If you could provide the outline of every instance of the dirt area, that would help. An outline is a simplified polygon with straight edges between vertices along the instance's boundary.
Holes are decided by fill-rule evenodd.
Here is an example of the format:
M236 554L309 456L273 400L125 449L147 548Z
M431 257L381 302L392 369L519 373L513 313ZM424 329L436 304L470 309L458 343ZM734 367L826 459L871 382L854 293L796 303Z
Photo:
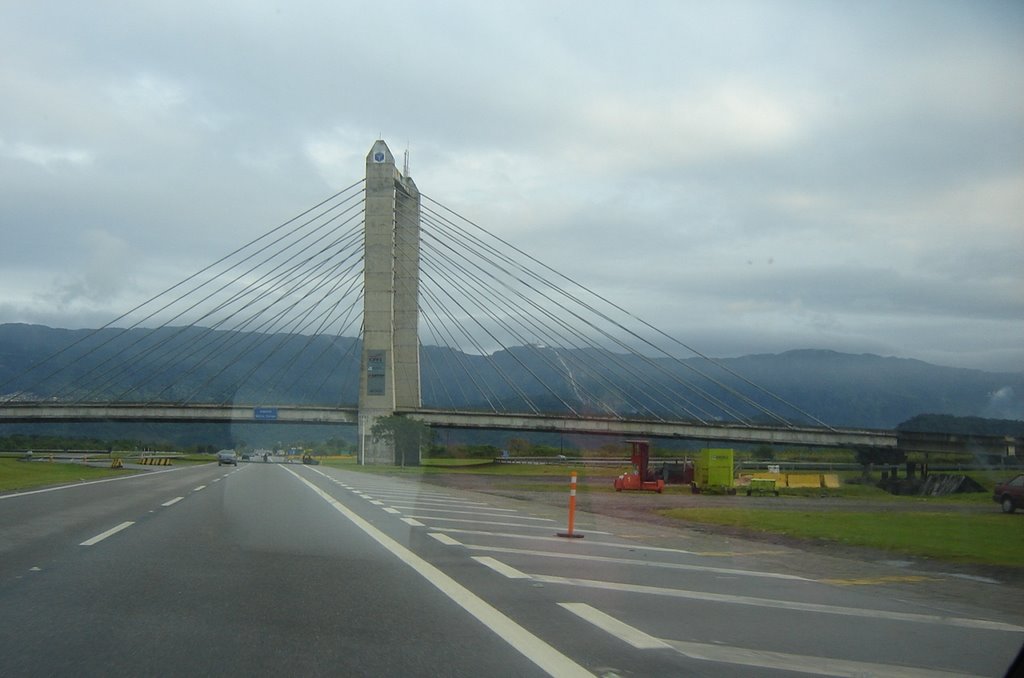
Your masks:
M921 498L906 497L887 499L832 496L746 496L741 492L736 495L693 494L687 487L669 485L662 494L651 492L616 492L612 490L612 478L598 477L578 481L577 509L618 517L661 518L653 512L660 509L684 508L734 507L798 511L824 511L831 510L881 512L911 508L915 511L990 513L999 508L993 503L940 503ZM432 483L564 507L568 496L568 482L565 494L550 491L550 486L559 482L550 476L501 476L462 473L454 474L423 475L423 480ZM666 525L678 525L678 521L662 518ZM544 486L535 491L530 491L530 485Z
M613 479L598 477L579 482L576 510L638 523L668 534L686 531L789 547L824 555L874 562L887 562L900 556L884 551L845 545L825 540L796 538L777 534L722 526L683 522L656 513L661 509L682 508L741 507L787 511L828 511L832 510L882 512L900 510L977 513L991 513L999 510L995 503L935 503L924 499L902 498L885 499L806 496L786 497L737 495L733 496L693 495L687 488L671 486L664 493L607 491ZM422 481L443 486L484 493L561 509L567 508L568 482L565 493L550 490L555 480L551 476L539 477L522 476L506 477L460 473L452 474L423 475ZM915 559L917 568L959 572L968 575L995 578L1005 583L1024 588L1024 569L1004 568L944 563ZM544 486L532 491L531 485Z

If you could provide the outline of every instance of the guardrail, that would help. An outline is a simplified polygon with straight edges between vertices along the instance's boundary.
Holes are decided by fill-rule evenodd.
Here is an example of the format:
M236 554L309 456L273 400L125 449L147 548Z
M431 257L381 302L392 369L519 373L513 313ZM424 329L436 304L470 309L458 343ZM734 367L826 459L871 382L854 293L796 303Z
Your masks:
M554 457L500 457L494 458L494 462L500 464L556 465L583 466L630 466L631 462L629 458L589 457L556 456ZM664 463L679 464L693 460L682 458L658 458L651 461L652 465Z
M147 464L156 464L156 459L174 459L186 456L185 453L175 452L163 452L147 451L143 452L115 450L111 453L106 450L48 450L35 448L31 450L0 451L0 458L12 458L31 461L68 461L72 462L107 461L116 458Z
M572 457L567 456L523 457L494 457L494 462L498 464L553 465L582 466L628 467L631 463L629 458L589 457ZM770 467L779 467L781 472L802 470L811 471L860 471L864 468L860 463L815 461L807 462L764 461L738 460L735 464L736 471L757 470L766 470ZM929 463L928 468L929 472L969 471L974 470L1004 470L1011 471L1021 468L1023 464L989 464L975 463L967 464L945 463ZM655 458L650 461L651 467L656 468L662 465L680 465L687 462L695 463L694 458ZM874 471L887 470L891 465L875 464ZM904 464L897 464L901 469Z

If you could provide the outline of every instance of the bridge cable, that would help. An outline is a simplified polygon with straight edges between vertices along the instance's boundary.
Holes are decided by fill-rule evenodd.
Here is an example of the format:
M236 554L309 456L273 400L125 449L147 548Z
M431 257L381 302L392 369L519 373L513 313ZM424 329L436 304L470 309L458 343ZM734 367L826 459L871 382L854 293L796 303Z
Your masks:
M228 303L256 293L255 298L203 330L200 340L206 343L193 344L193 350L189 351L189 345L182 345L173 351L168 350L161 357L166 365L184 358L189 360L205 352L205 356L201 360L193 362L192 367L179 377L184 378L190 375L211 359L227 350L233 333L245 328L256 317L265 311L269 306L252 314L249 319L240 325L236 324L231 331L214 335L215 330L245 310L251 312L252 304L273 294L282 286L285 279L301 265L301 263L278 276L281 280L268 287L263 284L268 278L268 273L247 287L244 293L237 293L230 300L219 305L211 313L224 309ZM173 381L149 400L152 401L157 399L173 386ZM140 382L127 392L141 388L146 382ZM119 399L125 396L128 392L120 394ZM210 317L208 312L203 318Z
M578 416L579 412L559 395L524 362L514 352L509 350L493 332L487 329L477 320L479 326L501 345L503 349L531 375L536 381L565 407ZM437 273L446 280L451 288L461 291L465 298L475 302L478 308L493 321L500 325L502 324L495 314L478 301L475 295L446 273L442 266ZM525 345L526 340L512 331L510 327L504 326L506 330L515 338Z
M445 271L448 276L456 276L462 279L469 278L471 283L475 283L486 290L489 298L502 303L500 310L507 311L510 305L513 312L509 317L520 316L519 324L528 330L543 331L533 322L523 322L521 313L516 312L523 310L515 307L498 289L488 286L486 282L457 264L457 260L451 259L446 259L451 265L436 263L432 265ZM549 357L535 347L524 337L513 329L508 323L501 321L497 315L491 312L473 291L472 287L459 283L452 282L453 287L457 287L466 297L473 299L477 306L497 324L514 337L525 348L532 351L535 355L551 369L556 372L561 372L559 366ZM599 398L583 385L577 383L570 375L575 390L583 387L585 397L599 403ZM614 416L615 412L602 403L605 409ZM585 403L587 399L580 397L581 403ZM541 386L547 386L542 381ZM451 269L457 268L458 272Z
M771 417L791 427L790 423L778 415L772 412L744 394L713 378L687 363L682 362L664 350L612 318L581 299L565 290L558 290L561 294L570 298L598 316L604 319L658 352L666 356L679 365L699 375ZM545 280L534 272L527 269L520 264L514 264L530 276L556 289L550 282ZM559 274L563 278L568 280L581 289L603 301L617 307L595 293L563 275ZM511 247L525 256L549 270L551 269L534 258L515 248L496 236L489 234L497 240ZM469 220L464 220L485 233L483 229ZM449 208L442 206L447 211L453 213ZM710 361L706 356L702 356L705 360Z
M286 306L271 317L264 320L257 328L257 332L263 334L254 339L252 332L239 343L246 345L243 352L250 352L272 339L276 333L296 322L296 319L288 319L287 324L281 325L291 312L306 300L305 296L300 296L291 304ZM295 293L299 284L304 284L309 277L316 275L318 270L324 266L325 260L311 270L306 272L304 280L296 283L279 298L253 317L257 317L279 303L280 298L287 298ZM206 380L203 385L189 396L189 400L196 396L199 392L235 363L228 363ZM246 374L246 379L250 376L273 354L273 349ZM327 285L327 281L322 274L318 274L321 281L314 286L311 293ZM284 333L284 338L279 339L276 346L280 347L289 336L293 336L294 332ZM306 315L311 311L307 308Z
M519 335L519 340L552 369L567 378L579 397L578 388L584 389L586 397L596 402L611 415L618 416L604 401L575 379L570 368L566 363L566 358L609 388L617 392L627 400L632 400L628 393L624 391L585 361L580 360L571 352L563 355L556 350L552 351L559 364ZM481 288L487 291L489 298L493 298L501 304L501 311L510 312L511 316L518 317L520 326L551 343L554 335L574 349L583 350L570 340L535 321L533 316L522 313L522 307L517 307L515 303L498 288L491 286L478 276L469 271L464 271L464 275ZM633 401L634 405L646 408L640 401ZM657 417L653 411L647 410L651 415ZM542 313L547 309L539 308Z
M570 333L575 335L590 347L602 353L620 368L628 371L650 388L674 399L678 394L674 396L657 385L649 382L625 363L621 361L612 353L605 350L549 310L500 279L479 263L473 262L472 266L481 272L481 274L495 281L512 292L539 313L550 318L557 325L562 327ZM549 325L542 329L532 314L523 313L524 309L494 287L489 285L490 293L504 300L505 304L512 306L520 317L525 319L521 324L542 335L550 342L553 333L562 342L578 350L583 350L581 347ZM644 404L631 396L614 381L592 368L589 361L581 360L571 352L567 354L557 354L559 360L563 362L566 357L610 388L635 405L647 410L654 418L660 418ZM451 241L468 236L464 231L448 231L454 238L438 241L441 246L452 249ZM515 279L514 275L495 261L477 252L477 256L483 257L490 267L499 269ZM683 409L696 419L704 420L683 404ZM578 383L569 375L571 371L566 364L564 372L574 383ZM477 276L469 273L481 286L486 284ZM683 402L696 407L696 405L682 397ZM464 243L459 243L467 249L471 246ZM711 413L705 413L709 418Z
M186 313L225 289L239 280L261 264L257 264L257 266L252 268L236 277L235 279L223 285L217 290L208 294L198 302L194 303L185 310L180 312L169 320L160 325L155 329L151 329L145 332L127 346L120 349L114 354L102 361L91 369L85 374L90 374L96 372L115 358L119 358L124 361L126 351L136 346L153 336L155 332L172 322L181 318ZM153 317L158 313L169 308L174 304L184 299L189 295L209 285L214 279L210 279L195 287L190 291L167 303L161 308L153 312L138 322L122 331L96 347L77 358L79 360L89 355L108 343L121 336L125 333L147 320ZM255 252L246 257L237 263L233 264L228 270L236 267L276 244L280 243L286 236L282 236ZM299 230L310 224L316 219L336 209L338 205L326 210L319 215L299 226ZM186 326L178 329L178 335L190 328ZM273 259L277 255L272 255L260 263L265 263ZM244 246L235 252L243 250L248 246ZM299 239L300 241L310 235L308 234ZM55 374L61 370L58 370L50 375ZM320 230L322 226L315 230ZM347 199L341 203L347 202ZM220 261L224 261L223 257Z
M580 315L571 308L554 299L527 281L508 272L513 278L569 313L629 353L645 362L656 371L668 376L681 386L698 393L705 399L716 404L723 411L728 413L737 420L746 422L745 418L722 401L695 385L690 383L667 371L648 357L637 351L607 332L593 322ZM551 282L538 277L532 272L527 270L531 275L539 280L546 286L582 305L582 303L564 290L558 288ZM523 269L522 265L485 243L475 240L482 246L498 255L518 268ZM683 397L683 401L702 410L703 409ZM712 416L704 410L709 419ZM600 348L597 344L593 346Z
M421 316L435 340L435 350L431 351L429 346L425 346L422 355L434 373L435 380L431 385L436 398L437 389L435 384L439 384L444 391L448 399L449 406L454 409L467 408L471 401L467 393L462 379L441 376L431 357L432 352L443 362L448 375L455 375L459 373L453 364L453 360L457 366L477 388L480 397L484 399L492 412L498 412L490 393L477 383L477 374L466 365L467 357L461 352L444 343L444 337L437 329L431 316L425 312ZM452 393L448 388L448 383L454 383L458 390L461 399L457 401ZM429 299L421 303L421 308L432 306ZM436 407L440 404L435 401L431 404Z
M111 328L117 323L188 283L250 247L269 237L307 215L366 182L361 179L346 187L246 244L229 253L154 296L46 357L0 383L0 389L16 380L21 379L55 360L77 346L99 335L103 331ZM151 315L132 325L121 330L88 352L76 358L78 361L124 334L148 319ZM45 383L55 375L67 369L67 365L56 368L38 382ZM16 392L1 402L10 402L20 395Z
M487 231L474 222L462 216L426 195L421 193L422 197L526 257L531 261L579 288L584 290L666 339L721 369L820 425L830 430L836 430L819 419L773 392L749 380L720 362L676 339L610 301L599 294L590 290L568 276L562 274L501 238ZM739 393L697 371L702 376L725 388L769 416L787 425L792 426L788 421ZM694 369L626 328L619 326L641 341L662 353L687 369Z
M539 411L528 396L524 393L506 376L501 368L465 327L462 323L457 320L448 308L437 299L432 289L425 287L420 290L425 297L428 304L441 311L441 315L447 316L448 322L455 326L472 345L477 352L488 364L517 394L536 415ZM467 371L475 385L480 388L479 382L472 375L472 371ZM494 394L498 402L502 400L500 396ZM454 354L459 357L461 351ZM464 314L466 309L461 309Z
M702 397L712 402L738 420L745 422L745 418L722 401L695 385L682 380L678 377L666 371L649 358L636 351L591 321L580 315L571 308L554 299L534 285L505 269L507 273L522 284L569 313L585 324L596 330L603 336L633 355L642 360L655 370L669 376L678 383L688 389L700 393ZM494 253L517 268L524 271L561 295L570 299L596 313L607 320L621 327L618 323L583 303L564 290L558 288L549 281L545 280L487 244L475 239L476 243ZM696 407L696 404L691 402L684 398L684 402ZM450 224L450 220L439 215L441 219ZM710 418L710 412L705 414ZM691 416L695 416L691 410Z
M585 324L594 329L630 354L644 361L657 372L665 374L685 388L699 392L703 398L714 402L724 411L740 421L744 420L742 415L728 407L725 403L716 398L697 386L689 383L670 373L646 356L636 351L601 328L591 321L578 314L571 308L554 299L535 286L507 270L503 269L508 274L523 285L529 288L557 306L568 312ZM517 267L522 268L520 264L486 244L476 239L476 243L494 252ZM570 297L564 290L560 290L548 281L541 279L543 283L563 296ZM710 413L683 397L683 402L704 411L706 416L711 418ZM589 343L595 348L602 351L608 350L583 337ZM690 415L702 420L691 411L687 410ZM681 398L681 393L669 397L676 398ZM539 308L536 304L524 296L527 301ZM562 326L569 327L564 321ZM466 232L458 231L457 233L463 234Z
M332 312L333 319L328 317L313 336L324 336L326 328L337 322L338 329L332 335L329 342L324 342L324 348L312 358L304 369L294 376L284 391L291 392L300 381L304 379L311 369L318 364L328 351L344 338L342 334L352 326L359 315L352 312L362 299L361 295L356 295L347 307L342 308L341 302L358 289L361 290L359 283L363 276L363 270L359 269L352 276L348 287L334 305ZM310 394L308 389L302 392L301 402L312 402L312 397L318 394L327 380L339 372L343 361L332 361L331 369L325 370L319 387ZM343 356L347 356L356 342L351 340ZM279 380L269 388L273 392L278 386ZM284 378L285 372L280 370L280 379ZM361 256L357 264L364 264ZM341 397L341 387L339 387L339 397ZM356 384L357 393L358 397L358 384Z
M262 274L264 275L250 283L245 287L201 316L199 320L211 317L217 313L225 309L231 304L240 301L248 296L256 295L254 300L247 302L250 306L253 302L272 294L274 290L274 285L268 288L264 283L269 280L274 271ZM352 209L351 208L340 215L337 215L325 224L321 226L286 248L272 255L259 264L240 274L233 279L205 297L198 302L193 303L189 308L175 316L171 321L176 320L181 317L189 310L196 308L204 301L211 299L214 295L223 290L227 289L255 270L261 265L273 260L281 252L285 251L322 228ZM204 328L197 338L198 341L202 341L213 333L216 328L224 324L244 309L249 308L249 306L242 306L232 313L222 318L211 327ZM165 344L192 327L186 326L178 329L178 331L168 336L156 346L149 349L137 351L133 358L137 358L147 352L154 353L156 348ZM164 364L169 364L173 358L181 357L182 353L188 350L188 345L178 348L174 355L169 357L170 351L164 353L165 357ZM320 242L330 235L329 232L322 235L311 243L305 246L302 251L306 251L312 248L316 243ZM282 278L295 271L301 264L299 264L285 270L283 273L278 273L275 277ZM222 334L214 341L223 345L230 339L231 334ZM153 334L154 330L151 331L125 349L126 350L138 344L147 337ZM200 351L205 349L202 345L196 347L193 343L194 349L190 355L196 355ZM204 360L200 363L205 362L222 351L211 351ZM135 388L130 389L126 392L121 394L118 399L122 398L128 393L142 385L138 383ZM110 361L110 357L108 360L101 363L94 370ZM157 395L157 397L166 391L166 388ZM248 323L241 325L243 329ZM239 326L234 327L236 332ZM352 221L351 217L346 221ZM210 346L209 341L206 346ZM335 242L342 239L338 238ZM163 327L167 324L160 326Z
M338 300L325 308L317 315L296 330L293 334L305 337L305 342L298 346L289 360L279 367L275 373L263 381L255 390L259 391L274 392L281 382L287 372L310 346L315 339L323 335L326 327L333 323L335 314L340 306L341 300L347 296L362 276L361 264L363 260L361 256L345 270L335 275L335 281L323 296L315 308L325 303L329 298L334 297L336 293L346 282L348 287ZM313 324L317 324L317 328L310 333L304 334ZM356 275L351 274L355 270Z
M473 383L477 386L474 372L464 365L462 352L452 348L443 335L435 326L431 314L427 312L433 309L429 299L420 299L421 317L428 327L428 331L434 339L438 356L445 365L449 374L458 374L452 365L453 359ZM462 398L461 403L470 403L469 397L466 393L461 379L442 378L430 357L432 352L428 346L424 346L421 355L428 361L435 374L436 383L440 384L448 397L451 407L457 409L456 401L448 389L447 385L450 381L456 385ZM486 401L493 412L497 412L489 394L478 387L480 394ZM436 393L436 387L432 390Z

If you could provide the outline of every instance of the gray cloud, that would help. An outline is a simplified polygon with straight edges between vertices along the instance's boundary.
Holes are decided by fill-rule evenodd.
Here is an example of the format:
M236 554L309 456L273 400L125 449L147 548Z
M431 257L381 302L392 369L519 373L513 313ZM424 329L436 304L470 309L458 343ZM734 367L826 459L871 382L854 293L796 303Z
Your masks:
M723 354L805 347L878 352L988 369L1024 370L1024 277L1018 258L1024 245L1024 8L1015 3L802 4L649 2L636 7L575 2L449 3L125 3L83 6L43 1L0 8L0 87L11 104L0 109L0 322L27 321L67 326L97 325L360 177L368 145L382 134L398 155L408 143L418 184L424 192L702 349Z

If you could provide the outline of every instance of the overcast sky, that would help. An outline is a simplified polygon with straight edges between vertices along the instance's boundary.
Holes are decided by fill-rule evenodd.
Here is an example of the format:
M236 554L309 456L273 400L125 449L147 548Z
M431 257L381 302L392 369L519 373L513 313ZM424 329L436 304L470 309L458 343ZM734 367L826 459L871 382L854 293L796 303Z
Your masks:
M376 138L385 138L398 158L407 147L420 190L706 353L718 356L814 347L917 358L940 364L997 370L1024 371L1024 2L621 2L263 2L259 0L83 3L0 0L0 321L93 328L363 176L365 155Z

